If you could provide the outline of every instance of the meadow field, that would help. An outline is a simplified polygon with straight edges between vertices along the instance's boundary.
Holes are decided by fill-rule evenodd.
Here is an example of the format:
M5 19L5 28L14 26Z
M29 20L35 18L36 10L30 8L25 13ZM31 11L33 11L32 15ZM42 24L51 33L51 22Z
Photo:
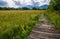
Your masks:
M40 10L4 10L6 11L2 10L0 12L0 39L27 39L28 36L32 30L36 23L37 23L41 13L45 13L45 15L50 21L51 19L51 23L55 25L58 31L59 30L60 32L60 15L54 12L48 12Z
M0 39L27 39L27 37L36 23L37 23L39 16L42 12L43 11L38 10L34 11L36 10L8 10L10 11L6 10L4 11L0 11Z

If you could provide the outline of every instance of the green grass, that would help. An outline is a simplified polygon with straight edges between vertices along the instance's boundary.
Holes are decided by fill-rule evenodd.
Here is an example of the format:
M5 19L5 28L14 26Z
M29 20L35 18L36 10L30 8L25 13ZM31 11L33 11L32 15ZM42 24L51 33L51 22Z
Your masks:
M12 11L0 11L0 39L27 39L27 37L36 23L37 23L39 16L41 12L42 11L32 11L34 10L28 11L30 10L26 11L25 10L23 11L14 11L10 10Z
M46 12L45 15L51 20L52 24L54 24L56 28L56 29L60 31L60 15L59 15L57 11L57 13L55 12Z

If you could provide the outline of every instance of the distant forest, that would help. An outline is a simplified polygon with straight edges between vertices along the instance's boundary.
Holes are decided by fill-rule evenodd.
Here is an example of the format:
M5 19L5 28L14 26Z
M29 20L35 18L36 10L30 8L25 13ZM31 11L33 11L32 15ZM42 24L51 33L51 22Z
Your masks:
M0 10L43 10L38 8L33 7L32 9L25 7L20 8L16 8L4 7L0 7ZM46 8L42 9L45 10L45 9Z

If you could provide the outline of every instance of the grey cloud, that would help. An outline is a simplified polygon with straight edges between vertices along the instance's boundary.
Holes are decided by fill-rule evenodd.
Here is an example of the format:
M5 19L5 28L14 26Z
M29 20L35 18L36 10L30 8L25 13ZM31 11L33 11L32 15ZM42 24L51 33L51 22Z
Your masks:
M0 0L0 6L6 6L7 4L7 2L3 1Z

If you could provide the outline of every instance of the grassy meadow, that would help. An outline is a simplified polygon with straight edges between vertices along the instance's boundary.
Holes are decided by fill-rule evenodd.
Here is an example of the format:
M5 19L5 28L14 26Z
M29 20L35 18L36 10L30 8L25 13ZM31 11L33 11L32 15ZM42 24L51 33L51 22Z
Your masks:
M52 24L54 24L56 26L57 30L59 30L60 32L60 15L58 13L54 12L48 12L40 10L8 10L10 11L6 10L4 11L0 11L0 39L27 39L28 36L35 25L38 21L39 17L41 13L45 13L45 14L48 18L49 19L51 20Z
M6 10L4 11L0 11L0 39L27 39L27 37L36 23L37 23L39 16L42 11L36 10L37 11L33 10L19 10L21 11L17 10L9 10L11 11Z
M60 13L58 11L50 12L51 11L45 13L45 14L51 22L53 24L54 24L57 30L60 31Z

